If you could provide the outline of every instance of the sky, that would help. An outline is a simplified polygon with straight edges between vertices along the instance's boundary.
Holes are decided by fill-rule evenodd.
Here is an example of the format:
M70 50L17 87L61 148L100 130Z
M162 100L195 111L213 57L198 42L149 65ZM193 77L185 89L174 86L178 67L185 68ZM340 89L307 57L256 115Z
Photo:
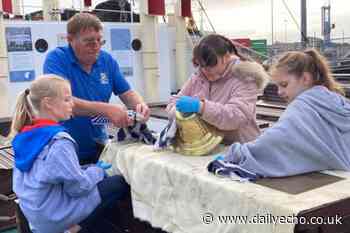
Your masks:
M217 32L233 38L267 39L270 44L272 40L272 27L273 29L273 41L288 42L300 41L300 13L300 4L301 0L201 0L212 23ZM337 42L342 42L342 38L350 37L350 28L348 25L350 21L350 13L349 0L307 0L307 30L308 36L322 37L321 32L321 7L330 4L331 6L331 23L335 23L335 27L332 31L331 38L340 38ZM74 7L79 8L80 4L80 0L60 0L60 7ZM42 0L24 0L24 5L31 6L38 6L40 7ZM199 18L198 5L196 4L197 0L192 0L193 12L196 18ZM289 13L283 2L285 3L292 13L293 17L297 20L297 24L293 19ZM165 0L167 5L172 4L177 0ZM104 0L92 0L93 6ZM203 26L208 28L208 21L203 19ZM200 20L197 20L197 25L201 25ZM137 4L138 0L128 0L133 1ZM272 11L273 13L273 25L272 22Z
M273 36L274 41L287 42L300 41L300 31L297 25L298 24L300 29L300 24L301 0L284 0L297 22L296 24L283 3L283 0L205 0L204 5L207 10L207 13L218 33L222 33L233 38L267 39L270 44L272 40L272 18L271 13L273 8ZM350 21L350 13L349 0L307 0L307 30L308 36L322 37L321 32L321 7L331 4L331 23L335 23L335 27L332 31L331 38L341 38L350 36L350 27L348 26Z

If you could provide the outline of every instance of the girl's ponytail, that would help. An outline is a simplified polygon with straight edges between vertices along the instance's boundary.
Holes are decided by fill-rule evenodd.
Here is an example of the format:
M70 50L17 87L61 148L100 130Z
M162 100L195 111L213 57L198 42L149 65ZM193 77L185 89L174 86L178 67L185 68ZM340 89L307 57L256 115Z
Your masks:
M11 138L15 136L23 127L25 125L31 125L34 117L34 112L32 108L32 105L29 103L30 99L30 89L27 89L24 91L18 96L16 105L15 110L14 116L12 120L11 129L9 136Z

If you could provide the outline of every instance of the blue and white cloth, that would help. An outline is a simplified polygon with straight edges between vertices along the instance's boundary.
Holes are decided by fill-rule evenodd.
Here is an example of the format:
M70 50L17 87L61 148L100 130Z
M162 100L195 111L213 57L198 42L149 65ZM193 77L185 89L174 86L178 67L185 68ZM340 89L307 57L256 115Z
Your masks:
M209 172L213 173L218 176L228 177L234 180L243 181L253 181L259 178L262 178L262 176L256 173L250 171L230 162L226 162L223 160L215 160L211 162L210 162L207 168Z
M117 133L116 135L117 141L140 141L144 143L149 145L153 145L156 141L156 139L148 128L146 124L138 122L134 125L126 128L120 128Z
M174 141L175 135L176 135L177 127L176 120L174 119L169 119L169 121L165 128L161 131L154 145L155 150L164 149L171 145Z
M120 128L113 132L114 135L112 135L118 142L123 141L139 141L149 145L153 145L156 141L156 139L145 123L141 123L140 120L143 118L139 114L131 110L128 110L128 116L134 119L134 125L124 128ZM101 115L97 115L91 119L93 125L101 125L99 126L107 125L111 125L111 123L109 119Z

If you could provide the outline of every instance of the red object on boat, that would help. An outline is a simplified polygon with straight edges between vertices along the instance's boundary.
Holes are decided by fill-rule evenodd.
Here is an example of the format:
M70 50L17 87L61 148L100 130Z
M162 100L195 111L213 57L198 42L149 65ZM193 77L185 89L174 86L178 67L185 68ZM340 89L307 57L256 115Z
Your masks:
M12 1L10 0L2 0L3 11L7 13L13 13L12 8Z
M148 0L148 14L153 15L165 15L165 4L164 0Z

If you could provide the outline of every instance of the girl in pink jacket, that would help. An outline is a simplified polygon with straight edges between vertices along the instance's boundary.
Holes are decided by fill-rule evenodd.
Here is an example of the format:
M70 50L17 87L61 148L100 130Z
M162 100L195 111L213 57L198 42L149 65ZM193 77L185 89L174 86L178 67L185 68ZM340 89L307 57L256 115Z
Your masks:
M171 98L166 110L170 116L174 117L175 113L175 109L183 113L198 113L204 121L214 126L224 133L224 143L229 144L236 142L247 142L253 140L258 136L260 132L256 122L256 105L257 97L264 85L267 75L262 66L255 62L249 61L240 55L232 41L222 35L212 34L203 38L195 47L193 51L193 63L197 70L185 84L179 93Z

